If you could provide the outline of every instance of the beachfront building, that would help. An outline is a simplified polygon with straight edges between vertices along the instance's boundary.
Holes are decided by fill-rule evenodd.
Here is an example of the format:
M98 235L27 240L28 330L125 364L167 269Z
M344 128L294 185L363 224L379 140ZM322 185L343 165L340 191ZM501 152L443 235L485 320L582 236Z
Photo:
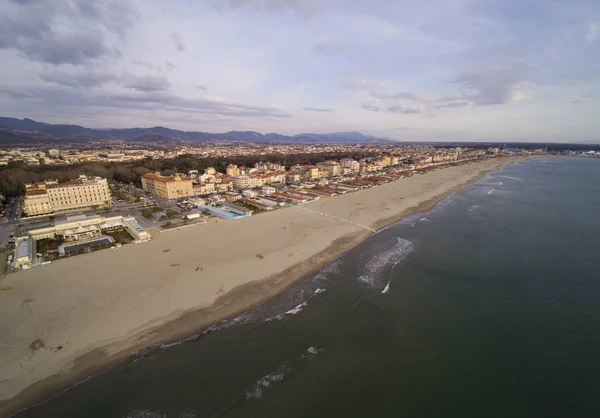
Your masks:
M188 178L183 178L178 174L168 177L159 175L160 173L149 174L149 173L142 176L142 189L147 192L151 193L163 198L170 199L174 199L184 197L189 197L194 195L192 180Z
M23 207L24 212L29 216L42 215L57 212L79 210L97 206L111 206L111 199L107 179L98 177L88 177L82 174L79 178L63 183L58 183L58 181L47 181L26 185L26 190Z
M45 263L39 251L40 240L56 240L63 242L55 249L59 257L72 255L101 248L108 248L116 242L110 234L121 231L125 231L132 237L135 242L143 242L151 239L151 235L139 225L135 218L119 216L111 217L79 215L75 216L69 216L65 219L56 221L52 226L46 226L41 228L28 230L25 235L18 238L15 251L16 268L25 268Z
M230 206L226 206L222 203L221 207L217 207L209 205L203 205L198 207L198 209L208 212L213 215L217 216L224 219L232 220L236 219L240 219L251 216L252 212L244 208L234 205Z

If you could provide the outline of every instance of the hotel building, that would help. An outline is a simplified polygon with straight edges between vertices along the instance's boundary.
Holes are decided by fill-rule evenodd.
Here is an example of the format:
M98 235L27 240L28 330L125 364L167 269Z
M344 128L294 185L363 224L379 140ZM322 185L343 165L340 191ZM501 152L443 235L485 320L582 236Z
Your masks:
M160 197L170 199L193 196L194 194L192 180L187 178L183 178L177 174L171 177L161 176L159 172L154 174L146 174L141 178L143 190L154 194Z
M88 177L82 174L78 179L62 183L55 181L47 181L26 185L26 190L23 207L24 212L29 216L41 215L56 212L79 210L96 206L111 206L111 199L107 179L98 177Z

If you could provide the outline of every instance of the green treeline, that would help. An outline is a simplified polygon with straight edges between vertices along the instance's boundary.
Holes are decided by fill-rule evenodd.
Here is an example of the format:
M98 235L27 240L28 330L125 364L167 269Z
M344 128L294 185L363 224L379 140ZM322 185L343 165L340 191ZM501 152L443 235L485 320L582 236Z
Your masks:
M282 164L287 168L297 164L314 164L327 160L338 160L344 158L360 159L374 156L364 152L334 152L330 153L310 153L289 155L279 154L254 155L230 157L216 157L200 158L189 155L183 155L173 159L147 159L130 162L114 163L92 162L67 165L32 166L19 163L9 165L0 169L0 193L8 197L24 195L24 184L46 180L56 180L62 182L75 178L81 174L104 177L111 181L117 181L141 185L140 177L149 172L159 171L165 175L170 175L176 172L186 173L190 170L202 170L209 167L213 167L219 171L225 173L227 165L234 164L241 166L252 167L259 162L270 162Z

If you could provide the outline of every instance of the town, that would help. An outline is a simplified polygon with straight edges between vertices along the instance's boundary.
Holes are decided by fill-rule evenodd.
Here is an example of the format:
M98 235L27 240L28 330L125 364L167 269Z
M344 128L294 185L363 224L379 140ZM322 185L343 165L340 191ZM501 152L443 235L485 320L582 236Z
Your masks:
M150 227L158 232L205 223L212 218L234 220L307 202L354 192L432 170L501 156L532 153L528 151L456 147L452 148L376 145L367 145L367 152L373 156L357 160L349 157L287 166L273 162L257 162L251 167L229 164L220 172L215 167L171 173L151 172L140 174L139 181L127 183L95 176L80 175L67 181L45 180L23 185L23 197L2 198L5 221L1 226L2 245L6 248L6 272L15 271L49 263L57 259L102 249L114 249L131 242L142 243L151 239ZM45 151L13 150L8 151L10 158L23 158L25 162L48 164L74 164L83 160L82 153L52 149ZM146 156L146 152L130 154L123 149L120 153L99 151L93 155L87 151L88 158L99 159L117 155L121 158ZM325 145L327 151L350 152L359 147L365 152L365 145ZM223 152L218 145L215 152ZM294 152L296 145L287 151Z

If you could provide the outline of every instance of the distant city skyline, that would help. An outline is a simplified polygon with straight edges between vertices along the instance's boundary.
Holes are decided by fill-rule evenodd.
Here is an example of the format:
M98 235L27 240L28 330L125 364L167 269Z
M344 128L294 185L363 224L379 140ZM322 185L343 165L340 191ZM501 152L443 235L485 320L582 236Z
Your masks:
M175 129L217 133L238 130L292 134L354 131L405 141L600 142L600 6L597 1L543 2L532 0L445 0L392 2L380 0L346 2L339 0L230 0L215 2L117 0L25 1L9 0L0 4L0 100L3 116L33 119L49 123L75 124L93 128L122 128L164 126Z

